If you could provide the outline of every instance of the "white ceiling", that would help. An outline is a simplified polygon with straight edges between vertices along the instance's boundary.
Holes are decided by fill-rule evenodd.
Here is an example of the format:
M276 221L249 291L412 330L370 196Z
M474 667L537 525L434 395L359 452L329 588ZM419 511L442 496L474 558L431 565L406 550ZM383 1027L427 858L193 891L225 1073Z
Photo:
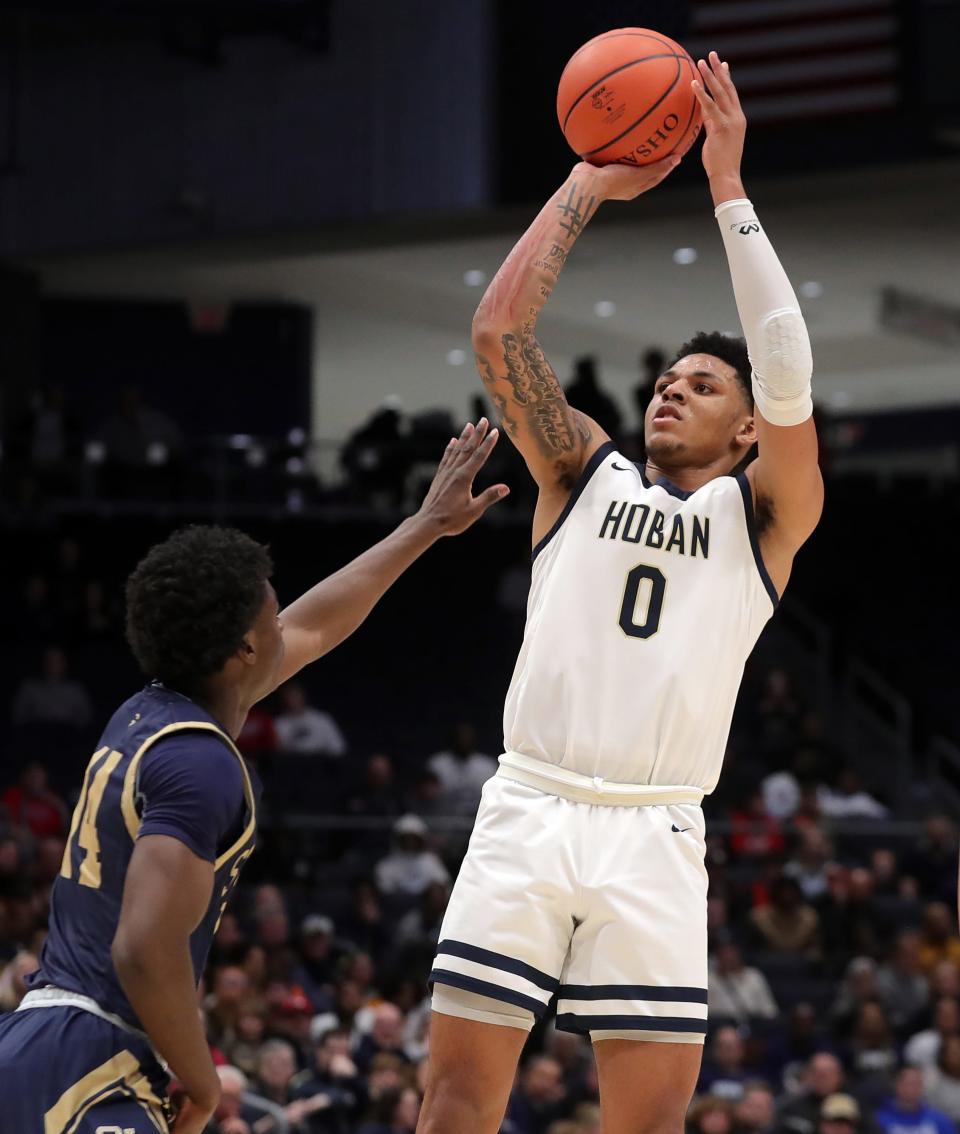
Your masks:
M385 246L324 252L312 239L309 251L224 249L48 260L37 263L49 293L138 297L283 298L311 305L317 313L315 375L316 434L336 438L385 394L400 394L411 409L445 403L459 412L473 386L469 367L457 374L446 359L451 350L469 351L469 321L482 289L465 285L463 272L477 268L490 278L534 209L503 218L502 233L413 242ZM879 329L879 288L891 284L960 308L960 160L917 167L865 170L827 177L782 179L752 186L753 200L795 285L814 280L824 288L821 298L801 299L813 339L818 396L828 404L865 408L960 402L960 361L955 350ZM680 185L628 204L611 202L579 241L540 325L540 339L562 376L576 354L597 353L605 382L626 401L640 350L655 343L672 350L695 329L736 329L737 321L722 246L704 188ZM699 256L693 265L679 267L671 258L678 247L695 247ZM596 316L593 305L605 299L617 308L609 319Z

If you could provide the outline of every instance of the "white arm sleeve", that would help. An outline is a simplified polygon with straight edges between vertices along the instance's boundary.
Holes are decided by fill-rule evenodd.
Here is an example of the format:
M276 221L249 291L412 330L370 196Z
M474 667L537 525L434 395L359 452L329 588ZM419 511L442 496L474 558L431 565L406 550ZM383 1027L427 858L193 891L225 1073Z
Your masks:
M798 425L812 416L812 357L808 333L792 286L748 199L737 199L722 203L715 211L725 246L738 310L752 367L752 385L756 407L767 422L781 426Z

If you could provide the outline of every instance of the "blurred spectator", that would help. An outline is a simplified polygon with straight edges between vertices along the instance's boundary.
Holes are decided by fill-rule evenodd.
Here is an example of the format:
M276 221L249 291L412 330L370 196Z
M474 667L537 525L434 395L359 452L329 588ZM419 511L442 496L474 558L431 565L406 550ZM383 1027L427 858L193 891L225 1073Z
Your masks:
M929 982L931 997L936 998L945 996L960 1000L960 968L949 960L940 960L929 975Z
M404 1063L408 1062L404 1049L403 1015L394 1003L383 1002L374 1009L371 1031L362 1037L354 1052L354 1060L361 1073L367 1073L377 1055L388 1054L395 1056Z
M730 941L718 946L710 968L708 987L708 1006L711 1019L731 1019L741 1023L753 1018L773 1019L778 1015L778 1009L766 978L758 968L745 965L739 947Z
M736 1134L772 1134L775 1124L775 1103L774 1094L767 1083L760 1081L750 1081L745 1084L742 1096L736 1104L734 1114L734 1125Z
M926 1067L933 1066L938 1057L942 1042L948 1037L960 1035L960 1003L953 997L940 997L934 1002L931 1026L913 1035L904 1047L904 1060L913 1066Z
M399 399L387 398L379 409L347 439L340 456L341 463L349 478L363 498L376 505L400 506L403 501L406 480L412 464L412 454L403 434Z
M760 858L781 854L786 846L785 837L778 821L768 813L763 793L757 789L751 794L743 808L732 813L731 820L730 850L734 856L742 858Z
M221 1083L221 1099L216 1112L215 1119L224 1134L232 1130L241 1134L244 1128L238 1124L243 1122L251 1134L255 1131L259 1134L288 1134L289 1124L281 1108L249 1089L249 1079L239 1068L229 1065L217 1066L217 1073Z
M589 1103L596 1097L592 1084L589 1080L591 1071L595 1071L595 1064L589 1042L581 1035L552 1028L548 1032L545 1044L545 1054L556 1060L561 1067L566 1093L566 1104Z
M879 1003L869 1002L860 1006L854 1020L846 1050L846 1065L856 1085L857 1093L861 1100L875 1105L888 1095L898 1063L898 1054L889 1024Z
M62 488L66 485L67 464L79 454L80 430L76 415L68 408L63 385L45 386L35 392L24 427L28 458L33 469L47 488Z
M774 667L765 674L761 696L756 707L758 730L757 742L767 752L782 751L794 745L800 733L800 723L803 711L803 706L791 676L786 670Z
M292 975L295 982L302 987L316 1012L328 1011L332 1006L332 994L340 952L334 943L335 926L330 918L320 914L310 914L301 922L299 962Z
M96 642L108 639L117 634L118 620L115 611L109 603L104 586L99 580L91 579L84 584L81 606L77 619L77 630L80 640L84 642Z
M742 1098L745 1083L750 1077L744 1069L745 1057L745 1045L738 1030L735 1026L725 1025L716 1030L704 1055L698 1083L698 1091L732 1101Z
M828 970L834 973L850 955L876 955L885 936L873 894L873 878L869 871L860 867L849 870L845 867L833 866L827 871L828 892L818 904L821 942Z
M350 909L341 921L340 932L345 942L355 949L379 956L389 940L389 930L384 920L380 904L380 898L374 883L368 879L363 879L356 884L353 892Z
M0 802L5 808L12 824L29 831L34 837L40 839L51 836L59 836L65 833L67 813L66 804L48 787L47 772L43 765L36 761L30 761L21 771L17 785L7 789L0 798Z
M243 755L250 759L256 760L260 757L276 752L279 746L279 740L273 716L261 705L254 705L250 710L237 737L236 742Z
M779 1109L776 1128L778 1134L816 1134L820 1126L821 1109L825 1100L841 1091L844 1085L844 1075L841 1063L835 1055L823 1052L819 1052L810 1058L803 1076L801 1093L797 1097L787 1099Z
M897 1075L894 1096L887 1104L876 1111L876 1121L883 1134L956 1134L956 1126L948 1116L927 1103L924 1098L924 1083L922 1074L918 1068L906 1066Z
M889 847L875 847L871 854L870 867L874 880L874 893L890 897L903 896L903 882L900 876L899 865L895 854Z
M388 755L377 753L369 757L365 765L362 782L349 798L347 804L347 810L350 814L366 816L391 816L399 814L399 805L393 763Z
M337 1027L325 1032L315 1044L315 1064L296 1075L290 1084L295 1100L310 1099L325 1096L327 1105L313 1113L307 1124L311 1134L329 1131L333 1134L340 1134L350 1129L350 1122L360 1111L365 1104L366 1092L363 1079L350 1055L349 1034Z
M843 1032L849 1030L863 1005L876 1001L879 997L879 988L877 982L877 965L871 957L859 956L851 959L848 964L841 984L831 1010L834 1021Z
M405 1089L386 1092L374 1103L372 1111L372 1120L360 1126L358 1134L414 1134L419 1117L420 1103L418 1092L409 1087Z
M183 442L183 435L177 424L166 414L147 406L142 402L141 391L132 385L121 392L117 412L106 420L98 431L98 440L105 446L107 462L118 470L127 472L173 462L179 457Z
M766 1053L766 1065L773 1080L783 1085L790 1094L799 1092L807 1072L810 1059L817 1053L832 1051L834 1045L824 1025L824 1021L812 1004L802 1001L793 1006L787 1018L785 1031L781 1028L774 1029L767 1038Z
M348 749L342 733L332 716L309 705L303 687L298 683L290 682L280 691L283 710L276 718L275 723L280 749L287 753L309 756L342 757Z
M955 823L947 816L931 816L924 824L924 833L915 850L904 863L904 871L916 879L921 893L927 897L953 902L956 896L958 849L958 837Z
M440 779L444 801L451 814L474 815L479 803L482 787L497 771L497 761L477 750L477 740L475 728L469 723L461 722L454 729L451 735L449 748L430 757L426 764Z
M929 1105L945 1113L953 1123L960 1122L960 1036L952 1035L943 1038L935 1065L927 1068L922 1072L926 1099Z
M915 931L909 930L898 935L891 959L877 970L876 981L877 989L893 1027L899 1032L915 1022L926 1008L929 1000L929 987L923 973L920 961L920 937Z
M960 937L956 935L953 909L944 902L930 902L924 910L920 949L920 962L924 970L929 973L942 960L949 960L955 967L960 966Z
M204 1005L208 1023L208 1035L211 1041L222 1047L227 1047L235 1040L237 1020L249 995L249 980L243 969L235 965L228 965L214 971L212 992L205 998Z
M591 418L606 432L613 438L618 438L622 428L622 413L614 398L602 389L599 382L596 359L591 356L582 356L574 360L574 376L565 388L565 392L570 405Z
M565 1097L565 1089L562 1078L562 1068L556 1060L548 1056L537 1055L529 1059L520 1072L517 1084L511 1094L506 1113L505 1127L512 1134L544 1134L552 1122L562 1116L562 1107Z
M290 1043L282 1039L269 1039L262 1046L259 1055L255 1082L258 1093L271 1102L282 1107L291 1101L291 1081L297 1070L295 1051Z
M888 816L889 810L863 789L858 773L851 767L840 769L833 788L822 786L819 791L819 801L821 813L826 817L834 819L879 819Z
M860 1106L855 1098L848 1094L837 1093L824 1099L820 1111L819 1134L854 1134L862 1130Z
M924 923L920 931L920 965L929 973L942 960L948 960L955 966L960 966L960 941L954 928L953 909L944 902L930 902L924 909Z
M760 785L767 812L775 819L782 820L793 817L799 808L801 800L801 787L795 775L791 771L780 770L765 777Z
M799 885L792 879L781 876L775 880L771 890L770 902L751 911L750 920L760 940L766 948L776 952L790 953L811 958L816 955L818 947L819 917L813 907L804 901Z
M784 874L795 879L799 885L805 898L811 902L815 902L827 892L827 880L833 854L833 849L828 838L819 827L811 826L800 830L800 842L797 854L784 866Z
M439 939L440 930L449 895L449 886L438 881L430 883L423 892L419 905L404 916L397 925L394 939L397 946L415 950L426 959L428 965L432 958L426 955L435 952Z
M413 815L406 815L394 823L395 849L376 865L376 879L378 888L383 894L419 897L431 883L449 884L449 874L438 856L426 847L427 828L422 819Z
M18 689L13 703L12 716L15 724L61 724L84 730L89 724L93 716L92 704L86 688L79 682L68 677L68 663L64 650L52 645L44 652L41 677L24 679Z
M728 1098L707 1095L696 1100L689 1111L686 1123L687 1134L732 1134L734 1127L734 1106Z

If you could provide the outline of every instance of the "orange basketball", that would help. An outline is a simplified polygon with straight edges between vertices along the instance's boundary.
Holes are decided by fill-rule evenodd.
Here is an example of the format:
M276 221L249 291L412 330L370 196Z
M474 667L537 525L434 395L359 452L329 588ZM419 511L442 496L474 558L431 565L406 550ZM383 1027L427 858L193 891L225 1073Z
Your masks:
M689 84L699 73L687 52L673 40L649 29L627 28L604 33L587 42L569 60L560 78L557 101L558 119L566 140L578 155L596 166L617 162L645 166L672 154L685 154L699 133L702 122L700 108Z

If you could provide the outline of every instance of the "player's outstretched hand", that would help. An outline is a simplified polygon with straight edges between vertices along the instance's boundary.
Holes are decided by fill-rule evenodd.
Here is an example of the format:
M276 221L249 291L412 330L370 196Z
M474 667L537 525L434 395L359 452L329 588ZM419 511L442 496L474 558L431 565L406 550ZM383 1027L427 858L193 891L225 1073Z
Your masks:
M701 106L706 136L702 151L702 159L708 178L727 177L739 178L746 128L746 119L741 107L737 91L730 74L729 64L721 60L716 51L709 54L709 62L702 59L697 62L701 78L692 82L693 91Z
M641 166L615 163L600 167L584 162L577 163L573 170L578 177L588 181L590 191L602 200L631 200L653 188L666 178L680 163L680 156L672 156L657 162Z
M499 432L496 428L490 430L487 418L481 418L477 425L467 424L458 438L452 438L445 451L429 490L419 511L420 516L437 526L441 535L456 535L466 530L491 506L510 492L505 484L493 485L474 497L472 488L475 477L486 462L498 440Z

